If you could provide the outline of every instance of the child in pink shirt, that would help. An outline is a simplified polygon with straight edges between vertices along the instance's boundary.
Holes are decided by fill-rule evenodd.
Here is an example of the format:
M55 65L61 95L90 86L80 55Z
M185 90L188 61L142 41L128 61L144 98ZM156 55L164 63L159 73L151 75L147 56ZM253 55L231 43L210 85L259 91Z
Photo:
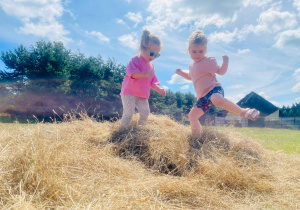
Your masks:
M126 127L130 125L131 120L135 111L135 106L139 112L139 117L138 124L143 124L147 119L150 112L148 99L150 94L150 88L165 96L166 92L163 88L159 87L160 83L155 75L154 65L150 62L160 56L161 42L157 35L149 32L148 30L144 29L140 42L140 54L133 57L130 61L126 69L126 76L125 76L122 84L121 93L120 92L123 108L123 113L121 121L121 125Z
M176 69L175 73L185 78L185 79L192 80L197 96L197 101L196 103L188 115L193 135L198 135L201 131L201 126L199 120L199 118L213 106L218 106L230 112L232 112L243 117L247 119L256 120L259 118L260 112L255 109L244 109L240 107L236 104L229 100L224 97L224 91L222 87L220 82L216 78L216 74L223 75L227 72L228 64L229 59L227 55L223 55L223 63L221 67L217 64L215 57L207 57L205 56L207 49L207 39L202 31L196 31L192 33L189 39L189 46L188 50L191 57L193 61L190 65L189 69L189 73L184 72L180 69Z

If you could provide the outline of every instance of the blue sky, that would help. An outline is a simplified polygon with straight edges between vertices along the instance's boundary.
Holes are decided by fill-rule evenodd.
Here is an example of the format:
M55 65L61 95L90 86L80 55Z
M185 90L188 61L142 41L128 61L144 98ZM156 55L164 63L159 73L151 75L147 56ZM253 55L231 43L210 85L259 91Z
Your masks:
M209 39L207 56L214 56L221 65L223 53L229 56L229 70L225 75L217 77L225 91L225 96L236 103L247 94L254 91L273 103L278 107L290 105L300 101L300 0L209 0L114 0L104 1L88 0L84 1L66 0L0 0L0 51L12 50L22 44L28 47L39 40L54 41L62 41L67 49L81 52L88 56L96 56L101 55L104 59L113 58L119 63L127 65L131 57L138 53L138 41L144 27L156 34L162 39L163 45L161 56L153 62L156 70L156 74L162 86L173 91L190 92L195 94L192 84L174 74L176 68L187 69L191 61L187 49L187 39L194 30L201 29ZM0 60L0 68L5 69L4 64Z

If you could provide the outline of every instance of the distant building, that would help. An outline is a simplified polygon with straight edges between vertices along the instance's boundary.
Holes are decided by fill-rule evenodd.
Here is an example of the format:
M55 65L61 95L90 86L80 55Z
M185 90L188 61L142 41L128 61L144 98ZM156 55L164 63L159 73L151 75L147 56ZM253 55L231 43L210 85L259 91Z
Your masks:
M254 108L261 112L261 117L265 117L271 115L277 115L278 118L279 116L279 108L274 105L270 102L265 99L259 95L252 91L252 92L247 95L236 104L243 108ZM278 115L276 114L277 112L278 114Z
M270 102L254 92L251 92L238 102L237 105L238 105L243 108L254 108L260 111L260 118L254 122L250 120L248 120L248 126L251 127L265 127L266 125L266 121L276 118L277 120L279 117L279 108L274 105Z

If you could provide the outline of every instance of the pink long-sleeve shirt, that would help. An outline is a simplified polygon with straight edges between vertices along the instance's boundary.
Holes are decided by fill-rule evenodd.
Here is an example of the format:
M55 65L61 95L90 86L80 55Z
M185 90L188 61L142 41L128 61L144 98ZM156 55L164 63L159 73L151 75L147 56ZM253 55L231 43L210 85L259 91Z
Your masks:
M150 88L151 88L155 85L160 85L159 81L155 75L155 73L153 77L137 78L132 78L132 74L139 72L146 73L147 71L151 71L155 72L154 67L154 65L150 62L146 62L146 61L142 56L138 55L135 55L130 61L125 71L126 71L126 76L125 76L123 81L120 95L130 95L137 96L139 97L148 99L150 95Z
M216 72L218 75L220 68L220 67L217 63L216 59L213 57L205 57L205 58L201 60L202 61L196 63L192 63L189 68L189 73L193 83L195 91L197 95L197 99L201 98L211 91L214 87L221 86L221 84L216 78Z

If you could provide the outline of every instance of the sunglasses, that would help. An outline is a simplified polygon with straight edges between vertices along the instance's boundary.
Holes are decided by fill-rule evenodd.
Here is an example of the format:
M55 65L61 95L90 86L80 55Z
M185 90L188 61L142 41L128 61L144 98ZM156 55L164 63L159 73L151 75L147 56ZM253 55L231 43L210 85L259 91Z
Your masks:
M161 55L159 53L155 53L151 50L150 49L149 56L153 57L152 56L154 56L156 58L157 58Z

